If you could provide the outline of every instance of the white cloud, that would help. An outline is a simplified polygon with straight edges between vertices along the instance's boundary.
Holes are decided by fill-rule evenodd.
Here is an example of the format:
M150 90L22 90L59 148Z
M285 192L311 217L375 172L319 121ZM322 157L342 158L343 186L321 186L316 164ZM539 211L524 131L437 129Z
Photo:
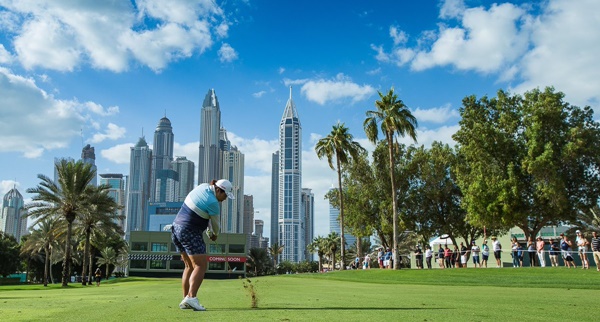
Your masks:
M135 60L156 71L162 70L169 62L198 53L202 53L213 44L213 33L218 37L226 37L228 28L223 12L214 1L199 0L191 1L184 0L170 1L144 0L136 1L134 6L129 1L78 1L43 1L11 2L4 5L6 10L0 18L0 23L16 33L13 43L17 57L23 66L29 69L39 67L64 71L72 71L86 62L96 68L120 72L127 70L131 61ZM145 21L153 21L153 25L144 25Z
M285 68L281 67L278 69L278 73L281 74L283 74L285 72Z
M597 14L600 10L600 2L594 0L566 1L549 1L541 16L536 19L532 26L533 31L531 36L532 48L523 58L518 68L523 82L516 86L516 90L520 92L538 87L553 86L566 94L566 98L572 103L580 106L589 104L597 106L600 101L600 65L598 59L600 52L600 21Z
M238 55L234 48L232 48L229 44L225 43L224 43L221 47L218 52L219 58L221 62L231 62L237 59Z
M441 107L428 109L424 109L418 108L411 113L417 118L418 123L426 122L437 123L439 124L444 123L451 119L458 118L460 117L458 111L454 109L448 104Z
M94 143L98 143L102 142L107 139L114 140L116 140L124 137L126 130L125 128L119 126L112 123L109 123L106 128L105 132L103 133L97 133L93 135L92 139L89 140L89 142Z
M439 17L443 19L456 18L460 18L466 9L465 5L464 0L446 0L442 2Z
M123 143L125 144L120 144L100 151L103 158L108 160L117 164L127 164L130 162L131 148L135 146L135 143Z
M323 79L309 80L301 87L301 91L309 101L315 102L321 105L325 105L327 103L340 101L349 99L353 103L367 99L377 91L371 85L359 85L355 83L348 77L340 73L333 79L329 80Z
M265 93L266 95L266 91L262 90L264 91L260 91L252 94L253 97L258 98L262 97Z
M0 183L0 196L2 196L2 197L12 189L16 187L18 191L19 189L20 183L13 180L1 180Z
M99 115L104 116L109 116L114 115L119 113L119 107L117 106L111 106L106 109L101 105L93 102L86 102L84 105L92 112Z
M34 80L13 74L7 69L0 67L0 138L0 152L19 152L28 158L38 157L46 150L66 147L73 138L79 136L81 129L90 119L83 114L86 108L75 100L59 100L37 87Z
M13 60L13 58L11 54L5 49L4 45L0 43L0 64L8 64L12 62Z
M417 145L423 145L426 147L430 147L433 142L438 141L453 146L457 143L452 139L452 135L456 133L460 129L460 125L455 125L451 126L444 126L437 128L432 129L428 129L420 126L417 130ZM399 137L398 141L406 145L415 144L415 143L410 137L406 136L407 137Z
M408 38L407 34L402 30L395 26L390 26L389 32L395 46L402 44L405 44Z

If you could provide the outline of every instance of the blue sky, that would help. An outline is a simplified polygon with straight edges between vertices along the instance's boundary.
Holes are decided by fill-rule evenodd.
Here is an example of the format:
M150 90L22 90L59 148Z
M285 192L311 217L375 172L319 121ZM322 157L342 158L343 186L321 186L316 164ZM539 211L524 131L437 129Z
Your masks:
M303 129L303 185L315 193L316 235L328 233L328 207L323 195L336 181L335 172L314 154L314 142L329 133L333 124L344 121L357 140L370 150L362 126L366 110L373 109L378 91L387 92L391 86L419 120L418 144L430 145L433 140L454 144L451 137L457 129L462 98L469 95L494 96L499 88L518 93L538 87L555 86L573 105L598 107L600 95L600 17L600 1L592 0L503 1L467 0L417 1L254 1L152 0L78 1L56 0L23 1L0 0L0 194L15 186L28 198L25 190L38 184L37 174L52 175L54 157L79 158L83 144L95 146L98 172L128 174L129 149L143 133L150 145L159 119L165 115L172 121L176 142L175 153L197 162L201 105L207 91L214 87L221 105L223 126L228 130L230 140L246 155L245 193L254 195L256 218L265 220L265 235L269 235L271 154L277 150L278 126L291 88Z

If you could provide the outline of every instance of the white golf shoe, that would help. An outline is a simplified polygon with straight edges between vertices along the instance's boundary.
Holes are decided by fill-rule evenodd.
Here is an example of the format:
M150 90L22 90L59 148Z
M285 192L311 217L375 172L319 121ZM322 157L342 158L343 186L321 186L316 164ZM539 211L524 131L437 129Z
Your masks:
M192 309L195 311L205 311L206 309L201 305L196 297L187 297L183 299L183 300L180 304L180 308L183 308L182 305L185 306L185 309Z

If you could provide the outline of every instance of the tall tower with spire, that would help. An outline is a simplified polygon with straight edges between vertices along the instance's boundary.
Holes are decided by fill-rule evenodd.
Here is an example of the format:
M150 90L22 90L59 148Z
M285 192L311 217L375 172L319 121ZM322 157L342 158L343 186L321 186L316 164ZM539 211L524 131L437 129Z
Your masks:
M171 163L173 159L174 136L170 120L166 116L160 119L154 133L151 176L150 201L155 202L160 202L173 201L174 196L173 191L176 184L179 180L176 172L171 169Z
M278 205L278 240L279 244L285 246L281 255L281 260L295 262L299 262L305 260L305 244L303 231L302 233L304 217L301 212L302 174L302 164L301 125L295 105L292 99L292 89L290 86L290 96L285 108L279 127L279 144L280 148L279 152Z
M27 234L27 213L24 207L24 198L14 186L9 192L4 195L0 215L0 230L7 234L15 237L17 241L20 241L21 237Z
M200 122L200 140L198 166L198 184L209 182L214 179L221 179L220 166L220 147L219 143L221 123L221 114L218 100L214 89L210 89L205 97L202 108Z

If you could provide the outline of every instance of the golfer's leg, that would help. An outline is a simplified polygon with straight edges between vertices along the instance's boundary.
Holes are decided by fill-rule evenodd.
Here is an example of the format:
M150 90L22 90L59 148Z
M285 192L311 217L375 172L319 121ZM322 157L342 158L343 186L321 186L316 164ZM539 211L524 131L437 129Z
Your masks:
M199 288L202 284L207 267L207 257L204 253L199 255L193 255L189 256L190 259L193 265L193 269L191 273L190 280L188 296L192 297L196 297Z
M190 277L192 273L193 269L193 265L191 260L187 254L185 253L181 253L181 260L185 262L184 263L185 267L182 276L182 283L183 297L187 296L189 292L190 284Z

